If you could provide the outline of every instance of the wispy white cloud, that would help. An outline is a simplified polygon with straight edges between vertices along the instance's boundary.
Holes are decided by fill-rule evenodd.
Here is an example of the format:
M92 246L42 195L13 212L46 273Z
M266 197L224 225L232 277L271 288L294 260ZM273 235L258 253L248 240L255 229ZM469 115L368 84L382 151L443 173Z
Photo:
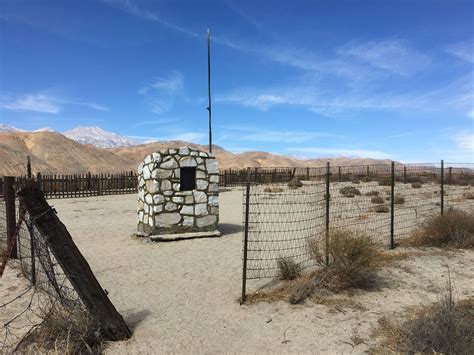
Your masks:
M183 26L178 25L172 22L168 21L164 19L156 13L147 9L138 6L131 0L102 0L103 2L130 14L134 16L146 19L152 21L156 22L170 29L187 35L193 37L199 37L199 34Z
M282 87L266 88L244 88L238 89L228 94L216 96L215 101L226 103L239 104L244 106L256 108L263 111L267 111L275 106L281 105L302 106L313 112L325 115L332 114L348 110L388 110L412 107L421 103L416 98L403 95L380 94L366 95L351 92L347 93L337 94L328 91L324 92L315 86L294 84Z
M239 140L245 141L264 142L271 142L294 143L300 143L309 141L314 140L320 138L339 138L339 136L332 134L319 132L297 131L279 131L261 130L259 131L248 134L244 134L239 136Z
M136 139L146 143L161 141L168 141L177 140L194 143L200 144L205 142L207 136L205 133L195 132L179 132L181 133L171 134L159 137L155 136L141 136L131 135L126 137Z
M135 128L144 126L159 125L176 122L180 120L177 118L160 118L160 119L144 121L139 122L132 126Z
M409 131L411 132L406 132L398 134L390 135L391 136L386 136L385 139L404 138L403 137L411 136L417 133L413 131Z
M177 71L173 71L167 76L158 78L152 83L139 89L137 93L145 98L146 101L150 106L153 113L160 114L170 111L172 109L176 96L181 95L184 87L184 79L182 74Z
M452 136L452 138L456 144L459 149L470 152L474 155L474 133L465 131L459 133Z
M8 110L17 111L29 111L34 112L56 114L60 112L65 105L73 105L84 106L94 110L105 111L110 110L106 107L98 104L81 101L66 99L39 93L34 94L28 94L19 96L5 95L0 98L0 107Z
M466 61L471 64L474 63L474 40L465 40L467 41L457 43L450 46L446 49L448 53L462 60Z
M304 155L306 158L323 157L353 157L362 158L385 159L390 159L392 156L389 154L381 151L375 150L356 149L344 148L335 148L313 147L309 147L307 148L288 148L287 151L292 153Z
M468 117L472 119L474 119L474 109L471 109L467 114Z
M401 75L411 75L424 68L431 62L430 58L412 48L402 41L396 40L383 40L385 41L347 44L339 48L338 52L344 56L348 56L377 68Z
M59 112L61 108L58 104L57 101L45 95L37 94L30 94L14 99L9 102L2 103L2 108L15 111L28 111L44 113L48 113L55 114Z

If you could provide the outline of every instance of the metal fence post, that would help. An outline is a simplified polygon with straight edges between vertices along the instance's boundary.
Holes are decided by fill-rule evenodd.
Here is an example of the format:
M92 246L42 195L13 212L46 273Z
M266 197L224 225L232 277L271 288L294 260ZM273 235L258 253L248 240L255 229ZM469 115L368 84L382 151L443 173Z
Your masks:
M327 162L326 171L326 192L325 196L326 202L326 224L325 245L325 259L326 265L329 265L329 251L330 243L329 239L330 237L329 233L330 225L330 162Z
M241 304L245 303L246 299L246 291L247 269L247 259L248 243L249 221L249 215L250 193L250 170L248 170L247 173L246 189L245 212L244 238L243 249L243 264L242 285L242 289Z
M306 180L309 181L310 179L310 169L308 166L306 169Z
M441 215L444 215L444 160L441 160L441 173L440 177L441 189L441 199L440 203L441 209Z
M449 167L448 180L448 185L452 184L452 167Z
M406 184L407 182L407 168L408 167L404 166L403 179L403 183Z
M31 179L32 177L31 163L31 159L30 156L27 156L27 175L28 179Z
M394 249L395 245L394 240L394 223L395 195L395 163L396 162L392 161L391 166L391 211L390 219L391 217L390 224L390 249Z
M12 238L15 238L16 220L15 196L15 192L13 186L16 178L9 176L5 176L4 179L4 191L3 191L5 203L6 215L7 243L7 251L12 242ZM14 247L11 253L10 257L16 259L18 255L16 247Z

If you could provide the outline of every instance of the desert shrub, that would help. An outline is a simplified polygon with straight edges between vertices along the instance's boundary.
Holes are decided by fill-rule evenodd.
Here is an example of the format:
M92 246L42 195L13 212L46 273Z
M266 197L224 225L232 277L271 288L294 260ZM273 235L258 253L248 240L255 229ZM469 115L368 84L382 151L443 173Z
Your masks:
M474 199L474 193L472 192L465 192L467 193L463 193L463 198L468 199Z
M434 216L428 219L414 235L407 242L410 244L432 246L451 246L459 248L474 248L474 213L470 213L458 210L450 210L441 215Z
M283 192L283 189L280 187L266 187L265 189L264 187L264 192L271 193L278 193Z
M394 200L394 204L401 204L405 203L405 199L404 196L400 195L395 195Z
M425 353L456 354L474 354L474 298L472 297L463 301L457 301L453 298L451 287L449 287L439 301L416 312L406 321L401 324L389 324L386 321L382 322L382 332L386 337L385 341L382 345L385 350L388 346L397 353Z
M353 197L356 195L361 195L361 194L360 190L353 186L347 186L342 188L338 191L340 192L342 196L347 197Z
M375 206L371 208L372 213L373 212L380 213L388 213L390 210L389 206L384 204L380 204L380 205Z
M356 287L363 286L368 276L372 276L372 270L378 255L378 251L376 246L372 239L368 236L363 234L358 234L345 230L340 230L331 233L329 248L330 262L329 267L334 273L343 287L351 286Z
M381 186L391 186L391 176L383 176L378 179L378 184Z
M379 253L376 245L370 237L364 234L356 233L346 230L338 230L330 233L330 240L328 252L329 256L329 265L325 265L326 254L321 244L314 239L309 240L307 245L309 253L319 266L323 266L330 275L332 287L339 289L344 289L350 287L361 287L365 285L367 280L372 275Z
M377 196L379 195L379 191L371 190L373 191L368 191L370 192L365 193L365 196Z
M423 185L419 182L415 182L411 184L412 188L421 188L422 186Z
M371 202L375 204L383 204L384 202L384 198L380 196L375 196L371 198Z
M360 180L356 179L351 182L354 184L360 184Z
M288 183L288 187L293 188L291 189L296 189L303 186L303 184L299 179L295 178L294 178L289 182Z
M418 175L408 175L406 178L406 182L409 183L424 183L425 181L426 180L422 177Z
M293 280L300 276L301 272L301 266L295 262L290 258L283 257L279 257L277 261L277 265L279 270L279 276L281 280Z

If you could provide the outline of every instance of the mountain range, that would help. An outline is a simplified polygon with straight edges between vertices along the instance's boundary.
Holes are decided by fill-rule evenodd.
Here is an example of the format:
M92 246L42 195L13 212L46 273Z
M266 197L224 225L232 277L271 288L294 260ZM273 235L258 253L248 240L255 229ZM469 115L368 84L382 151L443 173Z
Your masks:
M139 144L131 139L103 130L98 127L78 127L62 134L46 128L32 132L25 131L11 126L0 125L0 158L2 162L0 169L0 175L25 175L27 155L31 158L33 172L40 172L44 174L69 174L90 172L95 173L112 173L136 170L137 166L146 155L166 148L188 146L207 151L207 146L181 141L162 141L143 144ZM230 152L219 146L213 146L213 150L218 160L221 169L240 169L248 167L322 167L328 160L334 165L363 165L388 162L390 161L361 158L340 158L313 159L305 160L263 152L246 152L237 154Z

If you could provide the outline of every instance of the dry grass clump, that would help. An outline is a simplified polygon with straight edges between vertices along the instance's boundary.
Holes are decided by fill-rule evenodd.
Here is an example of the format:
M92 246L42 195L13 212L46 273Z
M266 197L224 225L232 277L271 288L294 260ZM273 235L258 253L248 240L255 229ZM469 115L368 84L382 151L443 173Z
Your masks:
M373 191L368 191L370 192L365 193L365 196L377 196L379 195L379 191L371 190Z
M440 247L445 246L449 246L457 248L474 248L474 213L470 213L458 210L450 210L441 215L434 216L430 218L422 225L420 229L415 232L413 236L404 242L410 245L419 245Z
M388 213L390 210L389 206L384 204L380 204L380 205L375 206L370 209L372 212L381 213Z
M265 189L264 187L264 192L271 193L278 193L283 192L283 189L280 187L266 187Z
M412 188L422 188L422 184L419 182L415 182L411 184Z
M297 277L301 275L301 266L294 261L290 258L285 257L281 257L277 260L277 264L279 271L279 278L282 280L293 280L297 278Z
M303 184L299 179L295 178L294 178L289 182L288 183L288 187L292 189L296 189L303 186Z
M408 320L401 324L392 324L384 318L379 322L381 325L380 333L384 336L384 340L381 345L383 354L389 349L397 353L428 353L457 354L474 354L474 296L462 301L456 301L453 296L451 286L449 286L441 299L434 304L415 312Z
M44 320L30 332L22 340L15 350L19 353L56 353L65 354L100 353L100 349L103 344L100 338L100 328L98 322L94 321L83 309L70 309L58 303L50 305L48 310L40 309L40 317Z
M384 198L380 196L375 196L371 198L371 202L375 204L383 204L384 202Z
M342 196L347 197L353 198L356 195L361 195L361 194L360 190L353 186L348 186L341 188L339 191Z

